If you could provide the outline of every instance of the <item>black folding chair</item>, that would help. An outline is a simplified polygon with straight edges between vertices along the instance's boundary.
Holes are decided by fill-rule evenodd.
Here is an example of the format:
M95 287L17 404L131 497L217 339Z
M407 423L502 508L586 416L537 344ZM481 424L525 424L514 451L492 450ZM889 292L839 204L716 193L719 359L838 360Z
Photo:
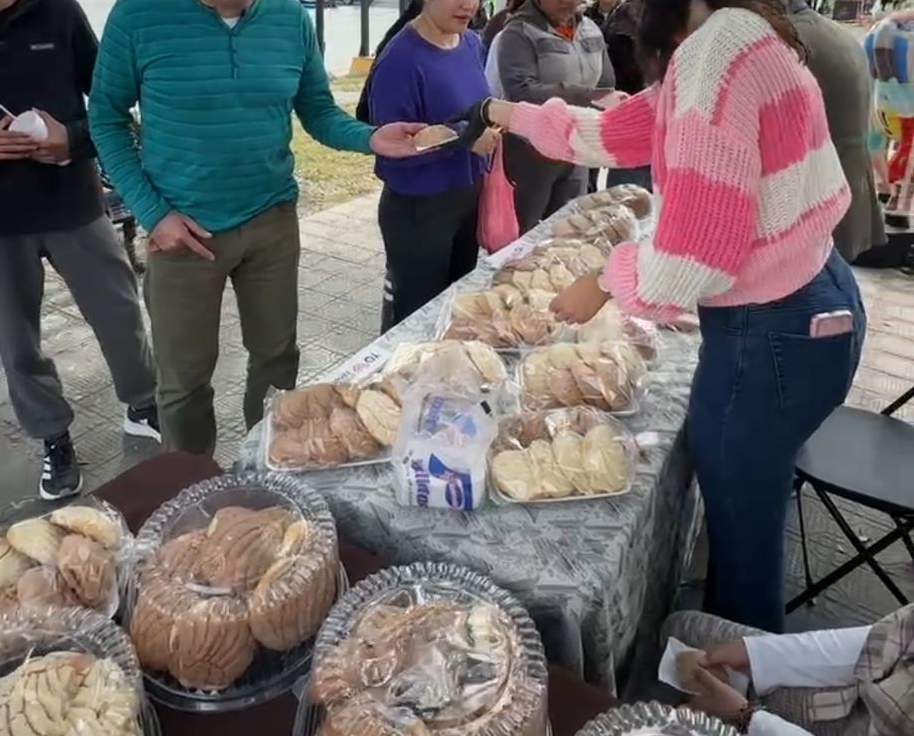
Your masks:
M914 397L914 386L880 413L843 406L834 412L803 448L797 464L795 484L806 588L786 605L788 613L805 603L811 604L818 595L864 564L868 565L902 606L909 600L874 557L896 542L901 541L914 561L914 542L911 535L914 528L914 426L892 416ZM809 484L856 552L855 556L817 582L811 576L802 501L804 484ZM860 539L836 505L833 497L842 498L888 515L895 526L885 536L869 545Z

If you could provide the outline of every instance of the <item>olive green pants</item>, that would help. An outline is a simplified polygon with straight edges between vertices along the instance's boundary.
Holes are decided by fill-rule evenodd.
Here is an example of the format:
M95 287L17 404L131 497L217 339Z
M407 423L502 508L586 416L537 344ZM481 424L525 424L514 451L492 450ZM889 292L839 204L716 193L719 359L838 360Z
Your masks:
M216 426L211 381L219 353L220 315L226 280L231 279L238 303L243 343L249 355L244 404L245 421L249 429L262 418L265 395L271 386L283 389L294 388L300 358L296 340L298 301L297 283L300 241L295 203L280 204L233 230L216 234L206 244L217 257L209 262L188 249L150 254L144 292L151 319L154 353L157 361L159 416L165 449L212 455L215 448Z

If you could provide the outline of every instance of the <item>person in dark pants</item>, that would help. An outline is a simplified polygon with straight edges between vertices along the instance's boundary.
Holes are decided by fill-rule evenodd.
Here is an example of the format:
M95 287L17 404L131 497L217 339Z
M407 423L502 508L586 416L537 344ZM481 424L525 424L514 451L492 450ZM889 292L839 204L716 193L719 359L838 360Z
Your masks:
M52 360L43 354L41 344L41 312L46 259L67 284L80 311L94 331L112 375L118 398L127 406L123 429L130 435L159 440L155 371L139 305L135 278L113 226L105 216L94 148L89 138L84 96L89 93L98 44L86 17L75 0L0 0L0 99L15 115L36 108L48 133L43 140L10 131L11 117L0 119L0 353L14 411L25 432L46 445L38 495L47 500L56 500L79 493L83 481L69 429L74 417Z
M476 236L478 201L485 162L484 156L492 152L500 136L493 130L480 139L471 151L456 147L433 151L416 158L400 160L378 159L375 172L385 185L379 208L379 221L388 259L381 330L388 331L475 267L479 248ZM489 96L482 65L482 44L477 34L466 29L477 11L478 0L427 0L416 18L406 24L389 43L375 65L368 94L370 119L375 124L401 120L441 125L464 108Z
M558 98L575 105L589 105L597 88L614 88L615 78L600 29L589 19L579 14L577 0L528 0L508 21L499 37L496 61L505 98L512 102L544 103L551 98ZM505 139L505 158L508 177L515 183L515 204L521 232L526 232L570 201L586 192L588 184L588 169L573 164L550 161L542 157L526 142L515 137Z

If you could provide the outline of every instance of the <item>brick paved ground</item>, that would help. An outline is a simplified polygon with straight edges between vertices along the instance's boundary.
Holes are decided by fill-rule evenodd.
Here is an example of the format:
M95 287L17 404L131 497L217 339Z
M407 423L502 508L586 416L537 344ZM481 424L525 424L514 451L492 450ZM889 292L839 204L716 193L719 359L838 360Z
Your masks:
M378 331L383 258L376 218L376 198L368 197L306 218L301 221L304 248L301 261L299 330L302 349L301 380L311 379L371 341ZM120 430L122 414L97 344L58 277L49 275L43 321L47 352L54 357L77 416L73 430L90 490L157 450L149 443L124 439ZM857 405L878 410L914 382L914 292L911 281L894 272L860 272L860 277L870 314L870 330L864 361L850 400ZM241 408L245 363L234 296L228 290L223 311L222 350L215 377L219 441L217 458L225 467L233 462L244 431ZM39 473L40 445L22 436L13 416L4 380L0 380L0 503L34 494ZM794 617L794 627L813 623L866 621L892 609L895 605L869 571L860 571L822 598L821 605ZM810 509L813 563L818 574L830 570L848 551L832 522L817 508ZM889 568L914 597L914 567L899 547L882 555ZM878 515L854 513L854 525L866 536L875 537L886 524ZM796 543L791 542L791 585L799 579L800 569ZM914 406L905 411L906 418L914 418Z

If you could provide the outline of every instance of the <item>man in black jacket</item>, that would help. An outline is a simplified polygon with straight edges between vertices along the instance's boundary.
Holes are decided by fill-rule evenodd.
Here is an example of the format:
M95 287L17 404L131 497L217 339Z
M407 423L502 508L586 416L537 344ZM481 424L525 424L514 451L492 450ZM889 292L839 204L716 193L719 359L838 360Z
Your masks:
M25 431L46 444L39 493L50 501L80 492L81 476L68 429L74 417L66 400L53 362L42 353L40 342L40 313L44 279L43 259L47 259L68 285L81 312L95 332L114 379L117 395L128 406L124 426L128 434L159 439L154 367L139 307L135 278L113 228L104 214L94 149L89 138L85 105L97 52L97 39L76 0L0 0L0 101L15 116L32 109L40 115L48 134L25 135L8 130L13 121L8 115L0 121L0 353L14 410Z

